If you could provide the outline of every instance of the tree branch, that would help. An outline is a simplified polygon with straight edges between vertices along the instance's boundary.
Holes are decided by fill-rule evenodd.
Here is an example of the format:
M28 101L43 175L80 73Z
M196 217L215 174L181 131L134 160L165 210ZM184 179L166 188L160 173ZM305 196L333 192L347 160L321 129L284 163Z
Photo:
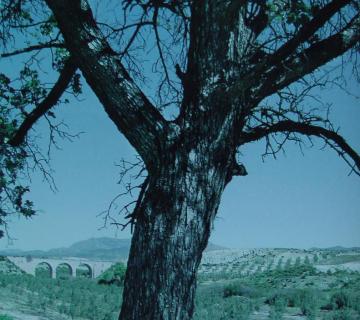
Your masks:
M121 63L119 58L112 49L97 25L87 0L78 1L68 0L45 0L54 14L64 38L66 46L74 57L86 80L103 105L105 110L117 127L126 137L141 156L148 167L152 167L160 156L160 150L165 138L166 121L131 78Z
M360 38L360 16L358 13L348 24L345 28L336 34L329 37L312 45L298 54L283 62L277 66L262 74L262 78L266 80L259 86L258 86L253 96L257 102L291 84L337 57L343 54L359 42ZM255 79L259 79L258 77L254 77Z
M295 51L301 44L305 42L319 30L325 23L329 21L331 17L340 11L340 10L351 2L350 0L334 0L319 10L315 17L310 21L301 27L299 31L294 35L292 39L288 41L283 45L275 52L268 58L267 65L270 65L274 63L278 63L295 52Z
M246 24L252 31L254 33L254 37L257 38L260 33L266 28L269 22L268 9L266 3L266 1L255 1L254 0L253 5L258 7L258 11L256 15L252 15L250 19L247 19Z
M327 144L334 148L345 161L349 163L345 157L347 155L354 161L356 168L352 167L356 173L360 175L360 156L345 140L345 139L336 132L319 126L312 125L308 123L302 123L289 120L285 120L266 126L259 126L252 129L252 131L242 133L240 145L252 142L257 141L272 134L279 133L298 133L309 136L316 136L325 140ZM330 141L334 142L336 145L335 147Z
M57 81L47 96L25 119L18 129L13 137L9 142L10 145L15 146L19 146L24 140L28 132L38 119L42 117L47 112L56 104L61 96L68 86L70 82L76 71L77 67L74 62L74 58L69 58L65 63L63 68Z
M51 42L47 43L40 43L36 45L34 45L21 49L16 50L11 52L3 53L0 56L2 58L4 58L14 56L20 54L41 50L47 48L64 48L64 44L56 42Z

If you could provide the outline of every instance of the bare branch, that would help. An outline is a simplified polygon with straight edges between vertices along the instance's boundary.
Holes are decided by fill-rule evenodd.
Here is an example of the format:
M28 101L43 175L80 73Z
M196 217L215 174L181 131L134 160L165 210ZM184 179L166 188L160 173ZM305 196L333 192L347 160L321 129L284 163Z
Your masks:
M153 26L155 34L157 48L158 48L159 55L161 63L162 64L165 75L165 78L168 83L170 83L170 80L165 60L161 46L161 42L157 24L158 24L158 17L159 9L157 8L155 8L153 15Z
M290 120L284 120L271 125L254 127L251 131L242 133L240 145L244 144L265 138L274 133L299 133L308 136L316 136L325 140L327 144L336 150L342 158L346 160L346 156L350 157L354 162L356 167L351 168L360 176L360 156L345 140L345 139L336 132L325 128L307 123L302 123Z
M258 86L254 95L255 99L258 101L280 90L296 81L337 57L343 54L359 42L360 38L360 16L358 13L347 25L343 30L321 41L315 43L300 53L290 58L274 68L271 68L269 72L261 73L264 80L262 85Z
M268 65L279 62L293 53L298 48L300 44L306 41L320 29L324 25L328 22L330 18L351 2L350 0L334 0L322 8L318 12L313 19L301 27L299 31L294 35L292 39L288 41L282 46L274 53L270 56L266 63Z
M149 176L147 175L144 163L140 157L136 155L136 160L132 162L122 159L119 165L116 165L120 167L120 179L118 183L123 185L124 191L113 198L108 207L108 208L99 214L102 218L104 222L102 228L106 227L110 220L110 224L125 229L130 223L132 228L137 218L139 209L138 208L143 199L146 186L148 186ZM116 214L119 215L125 214L124 218L129 221L121 223L112 215L114 210L116 210ZM137 200L126 201L126 204L118 204L118 201L126 199L129 195L132 200L136 196ZM126 176L127 182L123 181ZM141 183L137 183L140 178Z
M50 42L46 43L40 43L36 45L34 45L21 49L16 50L11 52L3 53L0 56L2 58L10 57L13 56L30 52L35 51L37 51L48 48L64 48L64 44L63 43L55 42Z
M77 67L74 62L74 58L69 58L65 63L63 68L57 81L52 89L47 96L26 118L20 126L13 137L8 143L13 146L18 146L24 141L25 137L28 132L38 119L42 117L47 112L55 105L68 86L70 82L76 71Z

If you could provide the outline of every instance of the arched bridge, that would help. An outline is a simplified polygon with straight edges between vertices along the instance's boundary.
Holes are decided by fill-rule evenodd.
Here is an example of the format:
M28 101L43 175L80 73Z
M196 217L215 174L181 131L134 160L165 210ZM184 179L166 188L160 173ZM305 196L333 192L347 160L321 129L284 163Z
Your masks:
M36 269L46 267L52 278L56 278L57 270L62 267L66 267L68 269L69 275L75 277L79 270L83 271L87 269L87 276L90 278L96 278L107 269L115 263L111 261L97 261L85 259L77 258L64 258L60 259L52 258L40 258L11 256L7 256L8 259L21 269L27 273L34 275L36 275Z

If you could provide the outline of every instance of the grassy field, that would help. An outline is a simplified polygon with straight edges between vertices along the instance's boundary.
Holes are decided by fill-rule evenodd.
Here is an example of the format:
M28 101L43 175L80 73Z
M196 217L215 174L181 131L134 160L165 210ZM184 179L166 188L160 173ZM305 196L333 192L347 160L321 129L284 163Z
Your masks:
M279 249L275 250L243 252L241 256L228 252L229 259L224 264L224 259L205 257L199 273L194 320L212 320L245 319L257 320L266 319L314 319L335 320L360 319L360 272L352 270L342 270L341 266L350 264L356 265L359 261L360 254L336 252L314 253ZM26 274L0 273L0 320L20 319L25 320L45 319L49 320L72 319L116 320L121 302L121 281L117 281L114 285L99 285L96 280L81 278L65 279L51 279L43 277L34 277ZM112 270L102 277L107 281L111 279L111 273L120 272ZM317 266L328 266L326 272L319 270ZM119 273L117 278L122 280Z

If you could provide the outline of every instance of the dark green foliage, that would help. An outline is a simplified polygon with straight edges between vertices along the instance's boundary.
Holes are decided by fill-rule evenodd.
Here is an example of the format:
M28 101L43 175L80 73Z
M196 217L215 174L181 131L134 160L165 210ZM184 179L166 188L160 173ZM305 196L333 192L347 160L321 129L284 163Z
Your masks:
M317 254L315 254L313 258L313 262L316 263L319 261L319 258Z
M300 266L301 262L301 261L300 257L297 257L295 261L294 266Z
M284 269L287 270L291 268L291 259L290 258L286 260L285 264Z
M241 296L249 298L256 298L262 296L263 292L257 288L251 287L245 285L240 282L233 282L226 286L225 287L223 291L223 297L225 298L233 296Z
M359 284L354 284L348 283L345 287L353 287L350 289L340 289L339 291L335 291L331 296L329 302L320 309L327 310L334 310L334 314L340 317L347 314L349 310L353 310L359 313L360 309L360 297Z
M39 264L35 270L35 276L38 277L47 278L51 278L52 274L51 275L51 270L49 266L45 264Z
M122 263L118 262L120 263L117 263L112 266L107 270L99 277L98 282L100 284L110 285L113 284L120 286L123 284L125 277L126 270L126 266Z
M342 309L350 307L352 305L351 301L351 297L349 293L349 292L344 291L340 291L333 294L330 300L330 302L334 309Z
M296 306L297 302L297 293L298 293L296 289L279 289L281 290L276 290L271 294L267 293L267 297L264 302L270 306L274 306L277 302L278 301L283 301L285 305L289 307L293 307Z
M44 268L40 268L42 269L37 269L35 272L35 276L38 277L47 278L51 278L51 276L50 271Z
M17 125L17 121L11 119L9 110L3 106L2 102L4 89L4 86L7 86L9 80L4 75L0 74L0 227L6 224L6 217L10 214L17 212L27 217L32 216L35 212L33 208L33 203L24 197L29 190L28 186L20 184L18 181L26 167L27 153L23 147L15 148L6 143L11 139ZM0 238L3 236L3 230L0 229Z
M276 20L283 21L289 24L292 24L297 30L302 24L306 24L317 11L317 5L311 6L307 2L303 1L267 1L269 15L271 20Z
M311 264L307 265L301 264L303 265L296 265L287 267L280 271L276 270L268 271L267 274L269 276L275 276L273 277L280 276L291 276L293 277L305 275L316 275L317 273L316 269L313 266L309 265Z
M13 318L7 315L0 315L0 320L13 320Z
M324 316L323 320L352 320L359 319L359 317L350 310L349 309L345 309L343 310L339 310L332 312L329 313Z
M269 318L275 320L281 319L284 312L288 304L288 302L286 298L283 296L279 295L275 297L272 304L272 308L270 309Z
M49 310L55 310L62 314L72 317L80 317L85 319L108 320L116 320L121 300L122 288L110 286L100 286L93 280L72 278L71 280L65 281L58 279L39 278L28 275L15 276L15 275L0 275L0 289L7 290L8 294L14 294L23 298L33 309L45 314Z
M248 319L249 315L258 307L257 301L244 296L229 296L225 299L223 296L224 289L222 285L214 283L213 285L200 287L197 292L195 303L196 303L194 318L194 320L218 320L237 319L239 320L244 319Z
M64 280L70 279L68 278L72 277L72 272L71 267L65 264L61 264L63 265L59 265L56 269L56 278Z
M85 278L91 278L91 271L86 267L82 268L77 268L76 271L76 277Z
M302 313L304 315L309 319L315 319L317 312L318 306L318 302L319 296L318 298L318 293L313 290L303 290L298 293L298 306L299 306Z

